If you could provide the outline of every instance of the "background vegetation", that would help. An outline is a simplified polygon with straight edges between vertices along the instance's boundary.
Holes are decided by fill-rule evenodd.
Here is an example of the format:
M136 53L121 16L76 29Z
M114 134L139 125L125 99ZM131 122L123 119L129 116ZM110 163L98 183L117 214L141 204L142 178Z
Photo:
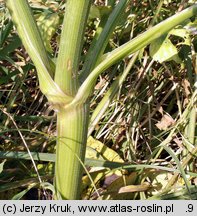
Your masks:
M131 56L111 67L101 75L97 81L91 101L91 117L89 127L89 135L86 154L86 160L80 193L82 199L197 199L197 187L196 161L197 147L196 106L197 70L196 63L197 37L197 24L195 18L192 18L157 40L149 46L141 50L133 58L133 65L129 66ZM22 45L4 2L0 0L0 159L0 199L53 199L54 189L52 185L54 174L54 168L56 141L56 114L40 91L35 67ZM119 22L112 35L105 51L106 53L128 41L154 25L189 6L193 5L196 1L150 0L135 1L133 0L119 19ZM65 6L65 0L31 0L30 2L47 50L52 59L56 61ZM113 1L95 0L92 5L85 36L81 66L94 36L100 20L109 16L111 9L108 5ZM110 94L112 81L120 79L127 67L128 73L123 84L117 89L118 93L109 104L103 100L105 93ZM102 115L97 112L99 106L104 107L104 103L108 107ZM31 159L27 150L31 152Z

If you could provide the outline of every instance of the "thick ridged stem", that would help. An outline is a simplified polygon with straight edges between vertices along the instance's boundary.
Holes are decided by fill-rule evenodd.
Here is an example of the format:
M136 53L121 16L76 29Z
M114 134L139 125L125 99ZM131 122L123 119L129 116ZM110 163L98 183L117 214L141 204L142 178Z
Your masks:
M78 87L78 70L81 53L82 48L84 39L84 33L91 3L91 0L67 0L63 25L61 36L60 45L55 74L55 81L62 90L69 95L74 96L77 91Z
M84 161L86 146L87 137L87 133L89 114L89 104L85 104L83 105L77 106L71 109L66 110L62 110L58 113L57 122L57 130L58 136L56 153L57 157L56 156L55 179L55 185L57 190L61 195L63 199L67 199L71 200L80 198L80 187L83 168L82 164Z
M82 174L82 164L84 161L86 146L88 122L89 114L88 105L85 100L83 103L78 103L66 106L67 108L62 104L58 107L59 111L57 117L57 146L56 155L55 178L55 184L57 192L60 193L63 199L79 199L80 186ZM78 89L78 71L84 37L84 33L91 3L91 0L67 0L65 13L60 43L60 47L57 62L55 74L55 81L66 95L75 96Z

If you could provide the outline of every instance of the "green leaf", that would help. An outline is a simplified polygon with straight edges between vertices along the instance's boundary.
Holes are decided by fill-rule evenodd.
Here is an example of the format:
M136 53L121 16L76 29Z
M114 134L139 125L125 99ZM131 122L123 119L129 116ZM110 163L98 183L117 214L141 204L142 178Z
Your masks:
M100 6L92 5L90 9L89 18L89 19L93 19L97 18L101 19L102 17L107 15L107 17L110 13L112 9L110 6Z
M160 63L167 61L174 60L178 63L180 62L178 55L178 51L177 49L172 43L168 37L164 36L162 36L154 41L150 46L150 54L152 58Z
M13 27L13 23L12 22L8 22L8 24L4 25L6 26L1 27L0 32L0 46L1 48L4 42L5 42Z
M48 11L46 11L42 13L37 20L37 24L41 33L41 35L43 39L46 50L51 53L53 52L52 48L50 43L52 38L57 30L58 27L60 23L60 19L58 14L56 13L51 13Z
M169 34L177 36L183 38L183 39L188 38L189 34L187 30L183 28L174 28L176 29L172 29L169 33Z
M181 45L179 44L183 45L186 45L191 46L191 43L190 34L188 30L183 28L177 28L172 30L168 33L171 35L174 35L183 39L185 41L178 44Z
M146 169L157 169L164 170L169 172L173 172L180 173L180 171L176 169L165 167L160 166L143 164L139 164L135 165L126 163L118 162L103 160L94 159L90 158L86 158L85 161L85 165L88 166L104 167L113 168L119 168L135 170ZM19 159L30 160L30 157L28 153L26 152L1 152L0 150L0 158L10 158ZM36 160L50 162L55 162L55 159L56 155L54 154L49 153L45 153L31 152L31 155L35 161Z
M109 148L105 145L99 141L90 136L87 141L87 146L92 148L93 149L97 151L97 153L102 155L104 159L111 161L118 162L124 162L118 154L113 150ZM91 153L87 147L87 152L85 152L90 154L88 155L92 157L90 158L96 158L93 156L95 155Z
M11 39L11 41L3 47L4 48L0 50L0 56L2 59L7 55L12 52L17 48L20 46L21 46L21 41L19 37L17 36L19 35L14 35Z
M32 188L37 184L35 183L33 184L24 190L20 192L12 197L12 200L19 200Z

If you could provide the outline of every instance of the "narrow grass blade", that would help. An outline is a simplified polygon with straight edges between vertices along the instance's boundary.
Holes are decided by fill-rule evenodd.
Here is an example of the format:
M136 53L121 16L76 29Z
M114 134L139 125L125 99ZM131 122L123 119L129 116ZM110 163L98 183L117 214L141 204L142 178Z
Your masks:
M33 186L40 185L40 183L38 179L36 178L29 178L31 179L26 179L12 182L6 183L8 184L1 184L0 187L0 193L4 191L11 190L21 187L28 187L30 185L35 185ZM52 176L44 176L42 177L41 177L43 182L49 180L50 180L54 177Z
M190 193L190 185L187 179L186 174L180 162L173 151L168 147L167 146L163 146L164 149L169 153L176 163L184 180L184 181L189 193Z
M29 153L25 152L15 152L9 151L11 152L6 152L0 151L0 158L14 159L25 160L30 160L30 158ZM34 160L46 162L55 162L55 154L47 153L41 153L35 152L31 152L32 157Z
M24 190L17 194L12 197L12 200L19 200L31 189L38 184L35 184L37 183L33 184Z
M113 169L123 169L136 170L140 170L144 168L147 169L157 169L166 171L171 172L180 173L180 171L176 169L165 167L155 165L141 164L136 165L125 163L114 162L103 160L94 159L86 158L85 161L85 165L88 166L101 167L105 167ZM30 157L28 153L24 152L0 152L0 158L8 159L10 158L15 159L19 159L30 160ZM55 161L56 156L54 155L56 154L31 152L31 154L34 160L50 162L55 162Z

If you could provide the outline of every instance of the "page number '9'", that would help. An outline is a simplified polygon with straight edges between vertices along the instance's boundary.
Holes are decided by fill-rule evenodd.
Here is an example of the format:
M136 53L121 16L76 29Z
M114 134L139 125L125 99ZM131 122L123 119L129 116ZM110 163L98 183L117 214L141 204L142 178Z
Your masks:
M186 212L193 212L193 204L188 204L188 208Z

